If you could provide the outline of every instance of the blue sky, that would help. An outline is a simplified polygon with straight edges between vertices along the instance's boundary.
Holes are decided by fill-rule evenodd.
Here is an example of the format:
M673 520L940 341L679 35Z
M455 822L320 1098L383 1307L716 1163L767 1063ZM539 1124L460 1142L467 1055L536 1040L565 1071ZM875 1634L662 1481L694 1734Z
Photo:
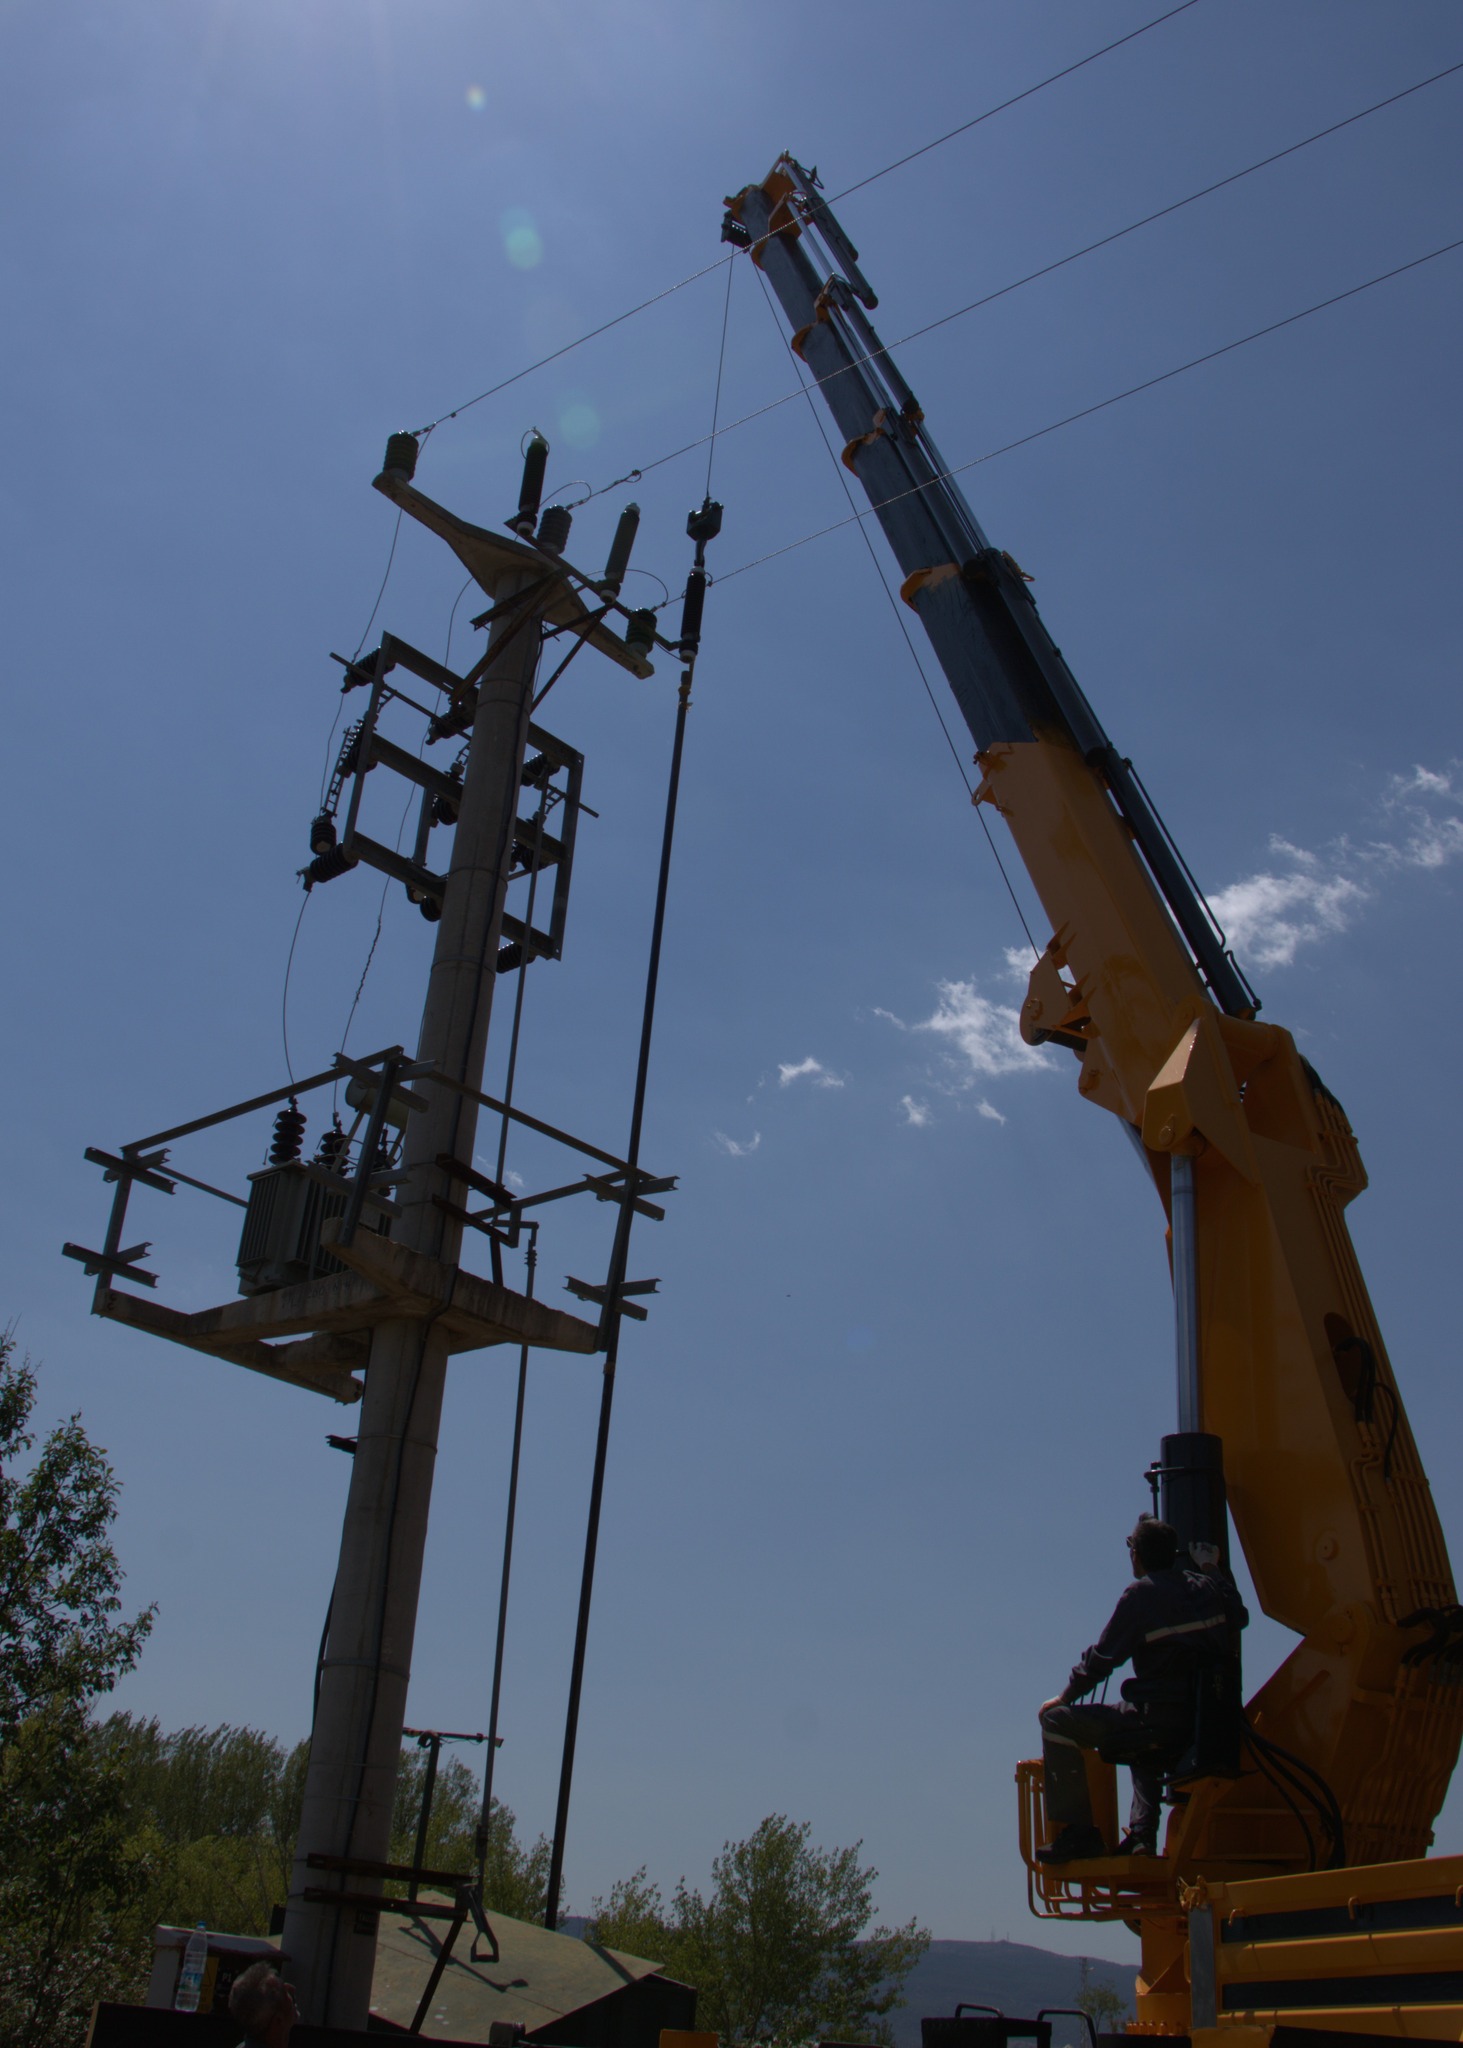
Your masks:
M171 1724L228 1719L301 1735L347 1473L323 1440L343 1410L87 1317L87 1286L58 1246L102 1232L100 1176L80 1156L282 1080L280 993L337 685L382 580L393 515L368 486L390 430L421 424L717 257L721 200L791 147L836 191L1162 11L1156 4L695 6L163 0L145 10L14 0L3 11L8 338L6 931L13 1194L1 1304L44 1369L46 1413L80 1409L117 1466L130 1596L159 1602L158 1630L121 1703ZM1025 1915L1010 1775L1044 1699L1106 1616L1172 1396L1163 1220L1118 1131L1078 1099L1071 1065L1012 1043L1020 929L858 533L847 528L734 579L726 573L846 514L841 487L801 399L719 441L712 484L727 506L691 725L644 1160L681 1186L631 1257L663 1292L624 1344L567 1873L576 1908L642 1862L668 1886L773 1810L808 1819L825 1844L863 1838L887 1918L1126 1955L1128 1936L1040 1928ZM1374 1180L1352 1224L1446 1524L1463 1521L1455 1319L1458 951L1457 339L1463 259L1456 253L968 473L976 514L1026 568L1055 637L1221 907L1265 998L1349 1109ZM852 197L841 207L893 338L1463 58L1458 10L1437 0L1200 0L1170 21ZM950 461L971 458L1457 238L1460 74L898 353ZM674 676L639 683L585 657L551 699L554 729L586 753L589 804L564 961L531 976L518 1100L614 1150L626 1132ZM421 487L484 524L512 508L522 434L549 435L551 487L602 486L709 430L725 279L721 270L439 429L422 454ZM530 1834L550 1823L598 1384L592 1365L535 1360L498 1786ZM490 1352L453 1367L411 1697L417 1723L484 1725L514 1361ZM288 1032L298 1067L329 1063L370 941L380 892L363 870L311 899L291 979ZM395 892L350 1038L357 1052L413 1037L431 932ZM445 548L405 528L377 623L441 656L461 578ZM733 275L722 420L792 389L784 338L744 263ZM159 1200L144 1221L172 1303L227 1299L233 1247L208 1216ZM637 565L678 585L705 451L645 474ZM544 1234L541 1292L602 1253L602 1221L559 1209ZM594 567L625 490L585 507L570 550ZM1255 1677L1284 1653L1278 1630L1255 1627ZM258 1160L216 1147L209 1166L237 1183ZM451 624L454 665L473 658L466 601Z

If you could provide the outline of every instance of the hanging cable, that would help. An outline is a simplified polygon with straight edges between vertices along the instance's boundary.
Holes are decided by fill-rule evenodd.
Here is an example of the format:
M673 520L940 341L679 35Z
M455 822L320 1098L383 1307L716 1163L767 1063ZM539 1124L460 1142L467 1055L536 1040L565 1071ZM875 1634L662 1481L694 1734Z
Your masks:
M289 1080L293 1084L295 1078L291 1061L288 1034L288 1002L293 961L304 914L310 897L306 893L300 907L291 940L285 968L281 1002L281 1024L284 1058Z
M456 613L463 597L476 579L470 574L458 592L450 612L443 666L450 669L451 644Z
M720 575L721 584L873 514L885 506L928 489L932 483L942 482L1048 436L1309 317L1436 260L1463 247L1462 236L1420 256L1147 379L990 450L980 456L938 472L927 481L797 539Z
M711 491L712 468L715 451L728 330L732 282L734 267L728 266L725 298L716 376L711 428L708 438L708 454L705 489L704 495L709 499Z
M626 1154L626 1174L604 1297L606 1350L556 1810L544 1911L545 1925L551 1929L557 1925L578 1726L622 1316L619 1302L628 1267L628 1253L639 1174L639 1158L686 724L699 635L699 606L688 598L681 643L685 663L679 689L629 1137ZM720 511L708 502L687 526L697 544L695 576L703 573L705 540L715 534Z
M1308 1868L1312 1871L1316 1870L1318 1861L1314 1836L1301 1808L1261 1751L1254 1743L1254 1731L1246 1724L1245 1735L1258 1770L1278 1795L1297 1823L1305 1840Z
M487 1748L479 1826L476 1835L478 1900L482 1905L491 1832L496 1752L500 1745L499 1720L507 1622L524 1423L529 1346L525 1343L520 1347L498 1607ZM526 1297L534 1299L538 1223L526 1224L531 1237L526 1256ZM470 1961L476 1958L476 1932Z
M506 1162L526 988L526 974L532 955L530 939L541 867L543 839L549 800L548 779L546 775L535 816L533 845L530 852L527 901L523 919L524 933L516 975L515 996L503 1090L494 1178L501 1188L505 1183ZM494 1236L490 1240L494 1282L502 1285L501 1247Z
M858 529L908 651L944 737L968 797L974 798L973 788L941 707L867 528L860 522ZM979 805L975 805L976 815L1030 948L1038 959L1040 953L1004 863ZM810 386L802 384L812 418L851 510L856 509L845 471L828 437ZM757 274L770 315L781 334L783 329L760 269ZM786 335L782 336L793 361L795 373L802 377Z

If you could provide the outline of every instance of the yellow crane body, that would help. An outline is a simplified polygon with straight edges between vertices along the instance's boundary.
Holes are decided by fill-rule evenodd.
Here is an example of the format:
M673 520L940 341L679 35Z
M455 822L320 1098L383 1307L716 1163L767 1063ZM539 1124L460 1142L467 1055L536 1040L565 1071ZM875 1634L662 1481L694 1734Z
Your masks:
M731 200L723 234L762 268L845 441L842 460L864 487L903 573L902 598L918 615L976 742L977 802L1003 818L1049 920L1052 938L1031 973L1020 1025L1028 1042L1071 1049L1081 1095L1119 1119L1139 1142L1171 1224L1179 1166L1192 1195L1199 1415L1186 1425L1219 1441L1229 1510L1263 1610L1301 1639L1244 1708L1249 1729L1299 1774L1206 1776L1178 1787L1159 1854L1050 1863L1040 1763L1018 1766L1020 1841L1033 1911L1047 1917L1126 1920L1143 1938L1134 2033L1229 2037L1233 2047L1266 2048L1276 2031L1456 2041L1463 2037L1463 1858L1426 1856L1463 1736L1463 1627L1441 1528L1343 1213L1368 1182L1348 1119L1283 1028L1267 1022L1129 761L1112 745L1039 617L1020 566L986 539L928 434L923 411L867 320L876 300L812 173L787 156ZM1117 1842L1114 1768L1088 1756L1094 1816L1107 1841ZM1301 1779L1328 1792L1336 1867L1323 1869Z

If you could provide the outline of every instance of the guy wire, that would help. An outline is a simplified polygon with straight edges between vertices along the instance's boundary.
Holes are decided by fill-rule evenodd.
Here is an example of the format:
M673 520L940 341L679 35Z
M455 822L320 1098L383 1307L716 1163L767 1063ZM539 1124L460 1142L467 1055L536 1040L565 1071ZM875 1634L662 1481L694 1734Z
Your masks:
M934 712L968 796L974 798L973 788L917 649L884 572L884 568L866 527L860 522L858 528L899 629ZM1041 957L1010 878L979 804L972 804L1033 955ZM814 421L851 510L855 508L851 490L828 436L814 399L812 389L804 380L794 357L794 367ZM765 280L759 269L757 274L771 318L782 332Z

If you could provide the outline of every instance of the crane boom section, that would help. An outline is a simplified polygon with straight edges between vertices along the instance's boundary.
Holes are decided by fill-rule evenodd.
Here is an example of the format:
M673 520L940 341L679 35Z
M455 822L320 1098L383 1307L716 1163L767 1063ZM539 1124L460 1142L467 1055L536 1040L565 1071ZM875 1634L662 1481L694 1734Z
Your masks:
M1427 1848L1463 1734L1463 1689L1403 1654L1416 1639L1403 1617L1455 1600L1445 1543L1343 1216L1367 1180L1348 1121L1281 1028L1256 1020L1257 1002L1131 765L1112 744L1039 616L1017 563L989 542L934 446L915 397L880 344L864 309L875 303L852 250L803 168L789 156L729 202L727 238L751 247L844 441L843 462L863 487L902 572L902 597L917 613L972 735L982 779L975 796L1004 817L1054 933L1031 977L1021 1023L1027 1041L1068 1047L1080 1056L1079 1091L1139 1132L1165 1205L1173 1156L1193 1158L1198 1245L1202 1428L1222 1438L1230 1507L1262 1607L1303 1639L1249 1707L1256 1728L1319 1772L1337 1795L1352 1863L1415 1857ZM1280 1796L1248 1779L1204 1782L1184 1812L1179 1865L1277 1870L1302 1866L1301 1830Z

